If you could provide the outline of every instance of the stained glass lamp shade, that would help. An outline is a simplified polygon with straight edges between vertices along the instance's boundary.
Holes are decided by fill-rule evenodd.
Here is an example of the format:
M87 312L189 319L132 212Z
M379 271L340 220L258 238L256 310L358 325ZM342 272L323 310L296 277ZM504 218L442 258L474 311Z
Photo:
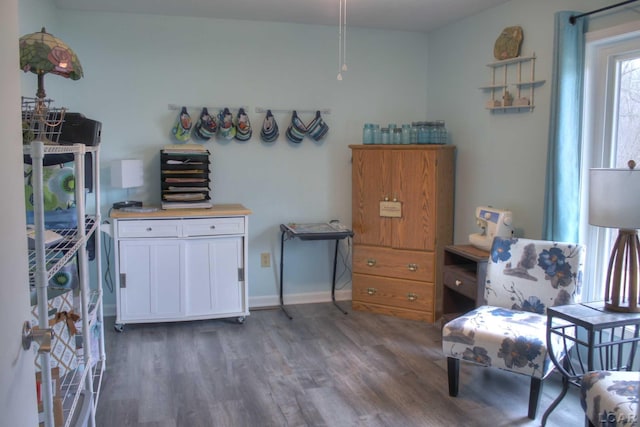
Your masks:
M76 54L61 40L46 32L44 26L40 32L33 33L22 36L19 40L20 54L20 66L23 71L30 71L38 75L38 89L36 94L38 98L43 99L46 95L44 89L44 75L50 73L56 74L73 80L77 80L83 77L83 70Z

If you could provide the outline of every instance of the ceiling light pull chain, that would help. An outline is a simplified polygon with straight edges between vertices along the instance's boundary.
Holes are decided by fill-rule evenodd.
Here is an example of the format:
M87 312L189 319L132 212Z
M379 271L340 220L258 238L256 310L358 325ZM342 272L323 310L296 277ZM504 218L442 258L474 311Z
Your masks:
M343 22L342 13L343 9L342 2L346 0L339 0L339 38L338 61L338 69L337 80L340 81L342 80L341 68L342 58L343 36L342 29Z
M348 70L346 62L346 55L347 25L347 0L343 0L344 4L343 8L344 8L343 15L342 13L343 21L343 36L342 40L343 44L342 51L342 71L346 71Z

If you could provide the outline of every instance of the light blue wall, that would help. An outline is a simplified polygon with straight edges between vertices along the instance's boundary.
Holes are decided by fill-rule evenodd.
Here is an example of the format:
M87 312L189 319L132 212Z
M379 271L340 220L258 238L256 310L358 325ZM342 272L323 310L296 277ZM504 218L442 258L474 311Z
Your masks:
M129 194L148 203L159 203L159 150L171 141L168 134L178 112L169 110L167 104L223 106L248 105L251 122L257 129L264 116L255 113L255 107L282 109L331 109L324 118L330 127L329 136L319 145L306 138L301 145L292 145L283 137L290 118L289 114L276 114L282 135L272 147L261 143L256 133L251 142L209 143L205 146L212 152L214 203L242 203L254 212L250 217L248 274L252 306L276 303L279 258L280 222L312 222L339 219L349 226L351 215L351 155L348 145L360 143L364 122L403 123L426 118L426 34L350 29L347 42L349 70L341 83L337 81L338 37L335 27L192 18L170 18L146 15L70 12L58 13L59 36L74 49L83 64L85 79L73 82L47 75L47 94L61 104L102 122L102 178L103 216L113 202L127 198L125 192L111 189L107 170L110 160L134 157L145 159L147 189ZM330 290L333 246L326 242L291 242L287 243L285 279L287 294L327 298ZM272 268L260 268L260 255L264 251L272 254ZM115 298L107 291L105 304L112 304ZM312 113L300 115L305 122L311 121Z
M20 0L21 32L32 32L45 25L72 46L81 59L86 77L78 82L47 76L46 92L60 104L103 122L102 175L103 216L114 201L125 199L128 194L110 188L108 166L110 160L135 157L145 159L147 188L129 195L149 203L159 203L159 149L170 142L168 135L176 113L167 109L168 104L223 106L248 105L252 123L257 129L263 118L253 110L255 106L283 109L332 109L325 118L332 130L322 145L307 140L295 147L282 136L273 146L264 146L255 135L249 143L207 143L213 161L213 198L216 203L241 202L254 211L250 219L248 268L252 306L276 303L279 255L279 223L336 220L351 224L351 169L349 144L360 143L363 122L402 123L427 119L445 119L457 152L455 241L465 243L468 234L477 231L473 217L474 206L486 204L513 209L516 226L520 235L537 237L541 234L553 35L553 14L558 10L591 10L611 2L590 0L535 1L516 0L428 34L349 28L347 64L349 68L342 82L336 81L338 44L336 27L192 18L167 18L158 16L55 11L47 0ZM502 28L520 24L524 30L523 54L537 53L536 78L548 80L535 91L536 109L531 113L493 114L484 109L486 94L477 88L487 83L494 42ZM332 247L326 242L305 242L289 241L286 256L286 293L302 300L328 296ZM622 20L637 19L635 13L618 13L592 20L594 26L609 26ZM261 252L272 254L272 268L260 268ZM35 86L32 76L23 76L23 90L27 95ZM277 120L284 133L290 116L278 113ZM113 304L115 297L107 291L104 303ZM310 121L312 114L303 114L303 120Z
M475 206L481 205L512 209L517 234L521 236L540 239L542 230L550 99L554 17L555 12L562 10L590 11L609 5L611 1L557 0L534 1L514 0L505 4L430 33L427 75L428 116L445 118L454 144L458 146L455 209L455 243L467 243L469 233L479 232L474 217ZM518 25L523 28L524 36L521 52L523 56L537 55L535 78L547 81L534 90L535 109L531 112L507 113L489 111L484 108L489 93L478 88L490 82L490 69L485 65L494 61L493 54L494 42L504 27ZM640 18L637 12L617 9L613 12L595 15L589 18L589 28L593 30Z

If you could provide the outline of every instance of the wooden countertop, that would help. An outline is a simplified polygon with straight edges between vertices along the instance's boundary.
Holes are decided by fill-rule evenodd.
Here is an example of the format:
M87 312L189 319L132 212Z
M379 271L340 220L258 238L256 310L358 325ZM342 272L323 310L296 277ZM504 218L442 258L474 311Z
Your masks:
M141 218L182 218L191 217L214 216L227 216L248 215L253 213L241 204L214 204L212 208L182 209L162 209L152 212L125 212L115 209L111 210L110 217L116 219Z

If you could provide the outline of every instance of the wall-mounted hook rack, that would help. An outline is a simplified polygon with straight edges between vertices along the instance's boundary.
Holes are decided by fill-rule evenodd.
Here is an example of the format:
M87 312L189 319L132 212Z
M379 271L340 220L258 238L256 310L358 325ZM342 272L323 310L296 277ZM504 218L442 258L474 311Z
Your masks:
M277 109L271 108L255 107L255 113L266 113L269 109L273 113L286 113L291 114L294 110L298 113L314 113L319 111L323 114L327 115L331 114L331 109Z
M200 110L205 107L211 110L222 110L227 107L229 110L234 111L238 110L242 107L245 111L249 111L249 106L244 105L242 106L231 106L227 105L223 106L216 106L204 105L194 106L184 105L172 104L168 104L168 110L181 110L182 107L185 107L190 110Z

